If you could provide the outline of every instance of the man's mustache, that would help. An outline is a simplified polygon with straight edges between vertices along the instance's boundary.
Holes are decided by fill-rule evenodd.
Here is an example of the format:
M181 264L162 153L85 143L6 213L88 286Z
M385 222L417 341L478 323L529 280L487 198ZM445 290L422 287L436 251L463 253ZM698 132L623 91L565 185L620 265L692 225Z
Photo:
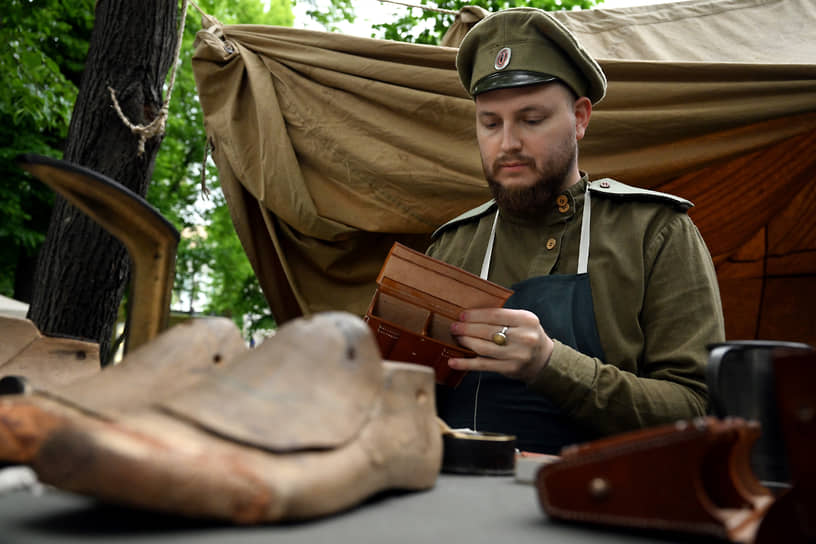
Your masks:
M496 158L493 163L493 171L497 171L502 167L508 164L520 163L527 165L534 165L535 163L534 158L523 155L503 155Z

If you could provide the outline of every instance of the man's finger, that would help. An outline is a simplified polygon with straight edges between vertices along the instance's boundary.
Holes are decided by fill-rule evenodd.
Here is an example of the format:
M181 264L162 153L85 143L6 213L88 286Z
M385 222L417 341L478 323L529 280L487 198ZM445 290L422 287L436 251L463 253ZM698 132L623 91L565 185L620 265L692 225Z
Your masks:
M508 367L513 365L512 361L497 359L486 357L474 357L472 358L452 358L448 360L448 364L453 368L459 370L482 371L492 371L501 373L505 371Z

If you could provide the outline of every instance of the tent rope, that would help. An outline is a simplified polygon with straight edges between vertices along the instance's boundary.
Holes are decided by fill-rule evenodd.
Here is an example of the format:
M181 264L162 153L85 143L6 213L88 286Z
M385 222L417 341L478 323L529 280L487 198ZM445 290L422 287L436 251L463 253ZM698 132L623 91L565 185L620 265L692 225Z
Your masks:
M164 134L166 122L168 116L170 100L175 82L177 70L184 30L188 4L189 0L182 0L182 7L181 20L173 58L174 59L170 78L168 85L167 96L157 116L147 125L137 124L133 124L122 111L117 99L115 90L109 86L108 87L115 110L124 124L130 129L132 133L139 135L138 152L139 157L144 154L146 140Z
M377 0L381 3L389 3L393 4L400 5L412 8L418 8L423 10L428 11L446 14L452 15L456 16L459 12L457 11L444 9L421 5L412 4L393 0Z
M201 15L205 17L209 17L210 16L192 0L187 0L200 14Z
M112 87L108 86L114 108L122 121L133 133L139 135L138 152L139 157L144 154L147 139L164 134L169 110L169 106L175 81L186 19L188 4L192 5L202 16L209 16L192 0L182 0L181 20L174 55L174 61L168 86L167 96L157 116L148 125L134 124L129 120L122 110L116 96L116 92ZM457 11L412 4L393 0L377 0L382 3L388 3L440 13L457 16ZM208 196L209 192L206 183L206 162L211 151L212 144L209 140L205 145L204 156L201 173L201 192Z

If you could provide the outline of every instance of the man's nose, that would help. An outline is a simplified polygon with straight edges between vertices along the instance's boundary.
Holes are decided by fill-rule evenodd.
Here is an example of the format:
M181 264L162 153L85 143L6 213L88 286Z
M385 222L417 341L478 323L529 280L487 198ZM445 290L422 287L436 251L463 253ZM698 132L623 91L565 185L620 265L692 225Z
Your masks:
M502 135L502 150L504 153L521 150L521 140L518 133L517 127L511 123L505 123Z

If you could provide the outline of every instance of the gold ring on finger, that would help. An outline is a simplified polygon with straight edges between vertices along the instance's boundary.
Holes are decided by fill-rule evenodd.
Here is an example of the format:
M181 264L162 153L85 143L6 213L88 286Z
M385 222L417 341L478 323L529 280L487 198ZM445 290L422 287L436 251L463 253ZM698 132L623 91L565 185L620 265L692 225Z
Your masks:
M509 327L505 326L503 328L492 335L492 340L496 345L503 346L507 344L507 337L506 333L507 333Z

